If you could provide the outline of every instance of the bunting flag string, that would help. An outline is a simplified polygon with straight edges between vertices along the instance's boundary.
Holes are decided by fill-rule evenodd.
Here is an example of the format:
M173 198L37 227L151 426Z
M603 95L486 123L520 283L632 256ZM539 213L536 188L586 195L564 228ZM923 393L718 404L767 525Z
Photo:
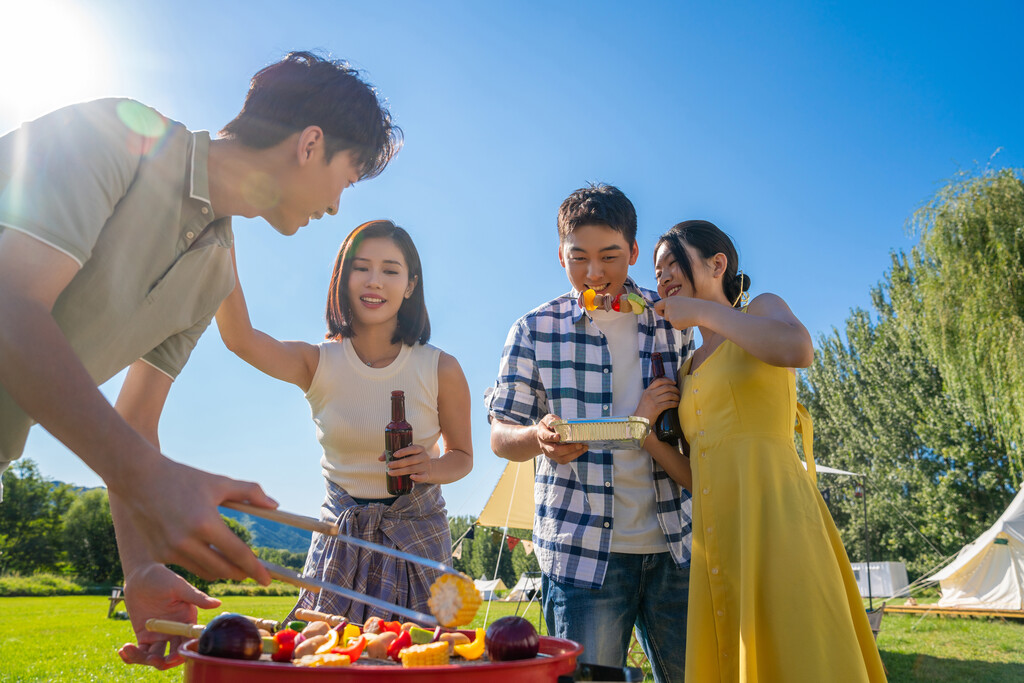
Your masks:
M520 541L520 539L512 536L507 536L506 540L510 552L513 551L516 546Z

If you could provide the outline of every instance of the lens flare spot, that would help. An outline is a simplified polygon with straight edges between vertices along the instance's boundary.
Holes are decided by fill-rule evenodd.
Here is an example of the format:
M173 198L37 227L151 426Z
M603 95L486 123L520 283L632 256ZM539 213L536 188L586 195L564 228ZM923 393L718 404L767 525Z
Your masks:
M141 136L152 138L159 138L166 132L168 125L166 119L150 108L137 102L125 100L117 104L117 113L122 122L131 130Z
M249 174L243 181L240 189L244 199L256 209L262 211L276 206L280 200L280 190L277 184L269 174L258 172Z

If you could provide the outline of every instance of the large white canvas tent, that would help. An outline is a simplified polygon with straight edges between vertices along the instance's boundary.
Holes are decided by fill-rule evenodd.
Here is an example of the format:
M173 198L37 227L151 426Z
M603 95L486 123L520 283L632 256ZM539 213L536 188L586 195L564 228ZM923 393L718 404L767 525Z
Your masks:
M964 546L951 563L927 579L939 582L941 591L939 606L963 609L991 609L1024 610L1024 488L995 523L974 541Z
M524 572L520 577L518 581L506 597L506 601L518 601L531 600L540 594L541 586L541 578L539 574L528 575Z
M508 589L501 579L489 580L482 578L474 581L474 585L481 595L482 600L488 601L497 599L496 591L500 590L504 590Z

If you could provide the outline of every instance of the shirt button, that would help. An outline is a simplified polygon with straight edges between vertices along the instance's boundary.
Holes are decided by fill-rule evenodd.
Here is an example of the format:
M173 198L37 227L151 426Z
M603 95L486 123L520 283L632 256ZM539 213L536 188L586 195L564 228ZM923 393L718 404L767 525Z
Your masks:
M603 370L604 374L608 374L610 369L606 368Z
M699 433L699 436L704 436L705 433L702 429Z
M603 526L606 528L608 528L610 527L610 523L609 522L605 522Z
M712 568L711 572L713 575L717 575L719 573L719 569L716 567L717 568Z
M712 533L712 527L707 527L706 531L708 534Z
M696 412L696 413L698 416L702 414L702 412L699 408Z
M724 612L721 610L717 610L717 615L720 616L724 616Z
M703 488L702 492L704 495L708 495L710 491L709 488L705 487L706 488Z
M194 238L195 235L194 232L190 231L186 233L186 238L190 240Z
M208 215L209 213L209 208L205 206L201 208L201 213L204 215Z
M700 372L694 372L692 376L695 378L698 377L699 373Z
M605 482L605 487L611 487L611 482Z
M607 405L603 405L603 410L608 410L609 408L609 406Z
M697 394L699 390L698 389L694 389L693 392L693 394Z
M706 458L706 451L702 451L700 454L701 458Z

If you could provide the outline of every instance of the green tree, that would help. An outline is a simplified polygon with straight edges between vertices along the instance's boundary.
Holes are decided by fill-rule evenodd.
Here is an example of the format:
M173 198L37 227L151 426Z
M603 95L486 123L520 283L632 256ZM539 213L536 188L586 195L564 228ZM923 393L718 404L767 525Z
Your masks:
M304 567L306 557L306 553L298 553L283 549L275 548L258 547L253 550L258 558L286 567L290 568L297 572L301 573Z
M107 491L103 489L92 489L82 494L72 503L65 516L64 527L65 549L69 560L78 576L86 581L103 584L122 583L122 574Z
M1006 169L960 176L945 186L914 218L912 224L920 235L920 244L912 250L906 270L912 286L893 291L893 306L901 317L912 320L928 355L940 371L949 396L973 424L985 425L1003 450L1008 451L1015 483L1019 484L1024 474L1024 275L1024 187L1019 170Z
M511 555L511 559L514 581L518 581L518 577L525 573L534 573L540 571L539 564L535 553L526 554L521 541L515 547ZM532 541L532 530L509 530L513 535L523 540L527 540ZM507 584L510 589L513 584Z
M474 519L466 515L449 517L448 521L453 544L457 545L459 541L470 527L474 525ZM452 564L453 568L470 576L475 579L480 577L473 574L469 567L472 554L472 540L467 539L462 544L460 558L452 557Z
M22 458L3 474L4 499L0 505L0 572L58 571L64 560L63 543L63 516L76 496L67 485L54 483L43 478L34 462Z
M816 460L822 464L867 475L871 559L904 562L912 576L922 574L976 536L1002 512L1015 491L1006 452L1000 448L991 426L971 419L963 405L947 394L939 366L930 360L913 316L900 316L892 304L893 291L906 298L914 285L913 270L902 255L895 255L883 283L872 292L875 320L867 311L854 310L846 322L845 337L837 331L819 338L813 365L800 376L798 397L808 408L814 424ZM863 501L854 496L853 479L820 474L818 487L831 489L830 508L852 561L865 560Z
M239 521L221 514L221 518L233 533L248 545L252 543L252 534L248 528Z

